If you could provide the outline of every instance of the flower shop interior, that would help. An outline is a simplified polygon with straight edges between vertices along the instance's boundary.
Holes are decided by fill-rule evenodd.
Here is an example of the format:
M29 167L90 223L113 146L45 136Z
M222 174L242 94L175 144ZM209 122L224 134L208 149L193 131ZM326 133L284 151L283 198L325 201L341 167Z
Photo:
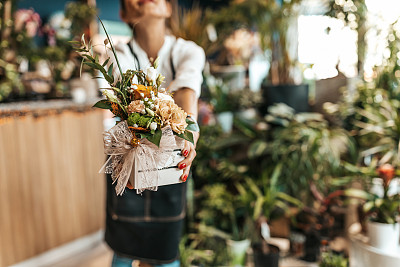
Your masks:
M363 267L400 267L400 154L400 1L391 0L171 0L173 12L167 24L171 34L194 42L205 50L206 60L198 107L199 138L196 148L197 155L191 169L191 178L187 180L186 215L179 251L181 266ZM92 108L102 98L96 73L86 65L70 41L91 40L95 53L102 53L108 33L114 44L131 40L131 29L120 18L119 1L95 0L1 0L0 8L0 266L94 266L110 266L113 253L104 241L105 217L106 175L98 172L106 161L102 133L115 125L116 120L109 110Z

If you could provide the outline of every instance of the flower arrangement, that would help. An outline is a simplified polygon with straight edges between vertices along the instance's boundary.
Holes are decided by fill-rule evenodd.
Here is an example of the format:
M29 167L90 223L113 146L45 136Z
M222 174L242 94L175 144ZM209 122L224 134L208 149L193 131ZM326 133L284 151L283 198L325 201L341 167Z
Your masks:
M110 110L120 121L109 131L104 134L105 153L111 156L102 169L107 173L112 173L113 182L118 181L116 188L117 194L122 193L129 179L130 183L140 191L151 188L155 188L162 184L159 180L160 176L158 171L172 168L164 165L171 162L171 151L180 151L179 146L180 141L177 137L194 143L192 131L196 131L196 123L189 118L184 110L174 103L172 96L161 86L165 77L157 73L158 58L145 70L129 70L122 72L113 44L103 24L100 20L107 37L104 43L112 52L120 75L115 78L113 74L114 64L109 56L101 63L98 56L94 54L91 42L87 43L82 35L81 42L73 41L76 51L80 53L83 58L82 63L103 74L110 87L101 89L105 98L97 102L94 107ZM132 169L135 181L131 181L131 173ZM175 174L179 181L180 175ZM107 164L112 159L111 165ZM138 179L142 182L137 183Z
M193 143L193 134L190 132L196 129L190 125L195 124L179 106L175 104L171 94L167 93L166 89L161 87L165 77L157 72L158 60L154 61L153 65L149 67L146 71L140 70L127 70L124 74L121 69L114 48L107 34L106 44L110 44L121 75L118 80L114 79L113 73L114 63L107 65L110 61L110 56L100 65L98 56L94 55L92 45L86 43L83 37L80 42L72 42L83 46L75 49L81 53L84 59L83 63L96 70L100 71L109 84L111 88L103 88L102 93L106 98L97 102L94 107L105 109L109 109L112 113L122 121L126 121L132 133L139 143L141 138L145 138L152 143L159 146L162 134L162 128L170 126L174 134Z

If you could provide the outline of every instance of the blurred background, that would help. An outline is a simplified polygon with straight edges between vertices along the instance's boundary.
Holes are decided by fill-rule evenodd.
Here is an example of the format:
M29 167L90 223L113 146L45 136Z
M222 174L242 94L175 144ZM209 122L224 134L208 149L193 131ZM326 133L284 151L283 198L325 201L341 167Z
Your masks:
M367 225L370 220L391 225L398 221L400 183L398 179L400 136L400 3L396 0L172 0L174 12L168 24L172 34L195 42L205 50L207 60L199 105L200 139L189 185L186 225L180 247L182 266L279 266L313 266L400 266L399 226L381 242L391 244L389 249L373 243ZM95 43L99 53L103 52L105 35L96 16L102 20L114 43L130 41L131 31L119 18L119 1L95 0L70 1L30 0L1 0L0 8L0 266L110 266L112 253L103 242L105 198L105 175L97 173L104 162L102 132L115 124L110 112L91 108L101 97L95 74L81 63L81 59L68 41L83 39Z

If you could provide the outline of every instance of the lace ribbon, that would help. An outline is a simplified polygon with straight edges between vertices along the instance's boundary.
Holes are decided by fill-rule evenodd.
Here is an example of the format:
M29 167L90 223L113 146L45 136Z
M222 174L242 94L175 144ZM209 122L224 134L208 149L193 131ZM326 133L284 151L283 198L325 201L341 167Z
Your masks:
M117 195L122 195L131 175L136 183L137 194L147 190L156 191L158 187L159 173L158 169L164 167L168 162L172 155L173 150L179 148L183 148L183 140L175 136L170 127L162 128L162 136L159 148L146 139L141 139L139 146L133 146L131 143L133 136L129 129L126 120L116 125L108 131L103 134L105 154L110 156L99 172L111 174L112 180L116 184L115 188Z

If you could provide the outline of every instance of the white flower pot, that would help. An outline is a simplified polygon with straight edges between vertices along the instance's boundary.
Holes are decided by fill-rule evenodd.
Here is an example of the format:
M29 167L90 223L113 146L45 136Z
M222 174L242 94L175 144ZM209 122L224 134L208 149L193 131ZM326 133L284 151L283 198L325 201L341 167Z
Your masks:
M227 240L228 250L231 256L231 266L237 267L244 266L245 266L246 253L251 243L249 239L244 239L246 240L237 241L231 240Z
M400 223L392 224L387 224L368 221L367 224L367 228L369 240L370 245L379 249L386 251L390 251L398 249L399 245L400 233Z

